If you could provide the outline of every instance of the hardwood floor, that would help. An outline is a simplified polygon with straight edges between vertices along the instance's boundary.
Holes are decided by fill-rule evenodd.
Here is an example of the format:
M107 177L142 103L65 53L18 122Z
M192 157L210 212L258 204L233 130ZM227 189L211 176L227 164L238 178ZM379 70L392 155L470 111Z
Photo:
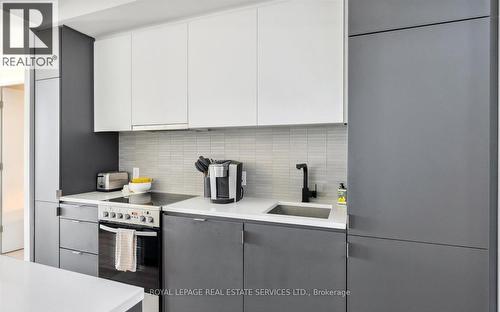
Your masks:
M14 258L21 260L24 260L24 251L25 250L22 249L18 250L3 254L6 256Z

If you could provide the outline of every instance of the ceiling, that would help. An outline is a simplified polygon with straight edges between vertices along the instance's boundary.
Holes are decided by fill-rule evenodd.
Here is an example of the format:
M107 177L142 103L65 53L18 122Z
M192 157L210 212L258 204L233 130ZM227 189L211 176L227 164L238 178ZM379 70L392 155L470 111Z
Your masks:
M266 0L59 0L59 9L60 23L71 27L90 36L96 37L140 27L165 22L172 21L240 6L249 5L262 2L266 2Z

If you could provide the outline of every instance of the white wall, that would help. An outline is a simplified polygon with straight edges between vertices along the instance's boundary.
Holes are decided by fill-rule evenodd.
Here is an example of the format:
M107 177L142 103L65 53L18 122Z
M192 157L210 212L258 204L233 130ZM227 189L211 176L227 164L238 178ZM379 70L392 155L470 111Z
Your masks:
M16 67L10 68L0 67L0 86L7 86L11 85L22 84L24 83L24 79L25 69L22 67Z
M4 105L2 123L2 162L4 167L2 173L2 224L4 228L2 235L2 253L23 248L24 233L23 228L24 200L24 92L22 88L17 88L5 87L3 90L3 97Z
M34 185L33 179L34 163L34 126L34 72L27 69L25 73L24 88L24 152L24 205L24 260L27 261L34 261L34 257L33 253L34 249Z

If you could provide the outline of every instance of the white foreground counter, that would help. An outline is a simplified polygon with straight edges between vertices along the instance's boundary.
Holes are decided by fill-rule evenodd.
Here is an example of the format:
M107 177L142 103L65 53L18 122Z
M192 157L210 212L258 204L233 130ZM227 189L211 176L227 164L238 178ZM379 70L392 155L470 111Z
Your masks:
M51 267L19 260L4 256L0 256L0 312L31 312L35 311L50 312L125 312L143 300L144 296L143 288L141 288Z

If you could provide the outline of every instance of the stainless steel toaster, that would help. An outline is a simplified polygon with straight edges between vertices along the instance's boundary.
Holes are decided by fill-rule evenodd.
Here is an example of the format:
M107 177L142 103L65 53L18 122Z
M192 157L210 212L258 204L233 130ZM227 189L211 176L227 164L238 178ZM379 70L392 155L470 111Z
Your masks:
M102 173L97 173L97 191L101 191L106 192L120 190L122 189L124 185L128 184L129 178L128 172L106 172Z

